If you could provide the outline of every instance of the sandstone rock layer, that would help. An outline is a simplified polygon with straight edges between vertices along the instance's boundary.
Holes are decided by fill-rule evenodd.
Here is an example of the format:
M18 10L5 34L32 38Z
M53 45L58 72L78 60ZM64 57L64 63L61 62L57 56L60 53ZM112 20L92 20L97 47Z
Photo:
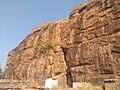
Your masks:
M74 9L71 13L69 18L66 18L61 20L57 22L50 21L50 22L45 23L39 27L32 29L32 32L13 50L9 53L5 71L5 78L8 79L13 79L28 80L32 82L36 82L40 85L44 85L44 80L47 78L52 76L53 78L58 79L59 83L59 85L66 85L72 86L73 81L74 82L83 82L81 81L90 82L99 85L103 85L105 79L117 79L118 84L120 84L120 0L91 0L81 5L74 7ZM53 44L55 48L51 49L50 49L46 52L42 52L41 49L41 45L42 43L46 43L49 42Z

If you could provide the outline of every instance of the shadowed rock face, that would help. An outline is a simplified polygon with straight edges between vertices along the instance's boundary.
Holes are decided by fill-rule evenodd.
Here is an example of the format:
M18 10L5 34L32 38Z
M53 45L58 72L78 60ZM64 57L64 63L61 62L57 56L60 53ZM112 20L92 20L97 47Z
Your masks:
M61 20L57 22L52 22L52 21L45 23L39 27L33 29L31 33L13 50L9 53L5 71L5 78L8 79L12 79L29 80L32 82L37 82L41 85L45 84L44 83L45 78L52 76L59 76L55 78L59 79L58 80L60 85L64 85L67 84L72 87L72 82L79 82L84 81L99 85L103 85L104 79L118 79L118 83L120 80L120 0L92 0L90 1L85 3L81 5L74 7L74 9L71 13L69 18L66 18ZM54 45L53 49L48 50L48 52L41 52L40 47L43 42L50 42Z

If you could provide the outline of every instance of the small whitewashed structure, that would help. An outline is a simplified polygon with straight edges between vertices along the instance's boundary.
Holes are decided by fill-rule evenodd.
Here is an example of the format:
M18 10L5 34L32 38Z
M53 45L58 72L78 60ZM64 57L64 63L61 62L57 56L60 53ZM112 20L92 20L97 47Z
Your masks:
M58 82L58 80L55 80L51 78L49 78L45 80L45 88L52 88L56 86L57 86Z

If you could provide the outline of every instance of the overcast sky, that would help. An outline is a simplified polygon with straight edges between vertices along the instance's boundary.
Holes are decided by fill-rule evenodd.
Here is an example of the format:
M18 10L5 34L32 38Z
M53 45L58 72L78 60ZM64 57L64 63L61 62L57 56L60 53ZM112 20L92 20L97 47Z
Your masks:
M74 6L78 5L88 0L0 0L0 64L4 67L6 62L8 53L20 43L31 31L31 29L40 25L44 22L46 22L50 20L57 21L63 18L68 17L69 17L70 12L72 11Z

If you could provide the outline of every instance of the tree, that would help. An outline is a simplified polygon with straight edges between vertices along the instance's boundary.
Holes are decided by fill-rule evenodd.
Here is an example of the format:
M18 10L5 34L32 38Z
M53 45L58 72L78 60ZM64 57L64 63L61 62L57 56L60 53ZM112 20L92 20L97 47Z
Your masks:
M45 57L44 66L44 79L48 78L46 76L46 72L45 69L47 68L46 64L47 66L48 56L48 52L49 50L54 48L54 47L53 43L49 42L44 42L46 43L42 43L40 47L40 51L44 53L45 53Z
M3 73L3 72L0 64L0 79L2 79Z
M44 43L42 43L40 49L41 47L41 51L46 52L48 52L49 49L53 49L54 47L54 45L52 43L48 42Z

